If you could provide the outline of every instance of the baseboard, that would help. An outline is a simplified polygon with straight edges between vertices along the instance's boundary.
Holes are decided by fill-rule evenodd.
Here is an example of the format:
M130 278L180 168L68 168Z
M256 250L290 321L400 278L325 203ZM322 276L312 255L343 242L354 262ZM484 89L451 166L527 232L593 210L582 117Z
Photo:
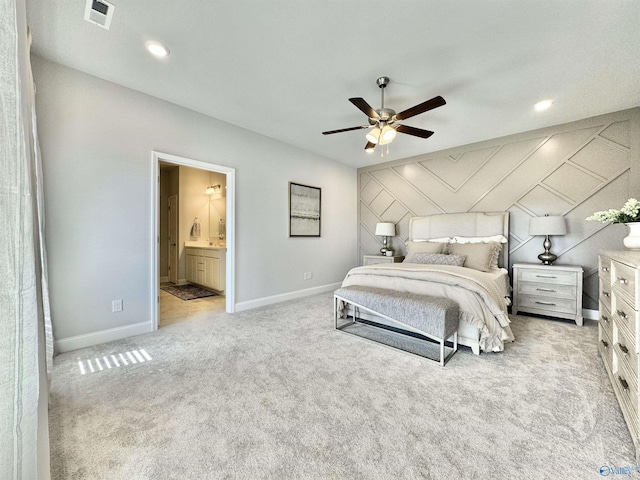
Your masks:
M295 291L257 299L238 303L235 306L235 311L238 312L252 309L285 301L301 298L312 295L327 292L333 291L341 286L341 282Z
M582 310L583 318L586 320L594 320L598 321L599 319L599 310L585 309Z
M168 283L169 281L169 277L167 276L162 276L159 278L159 282L162 283Z
M81 335L60 339L56 339L54 343L54 348L56 352L61 353L95 345L125 338L153 331L153 321L143 322Z
M182 285L186 285L190 283L187 279L178 279L176 285L180 286Z

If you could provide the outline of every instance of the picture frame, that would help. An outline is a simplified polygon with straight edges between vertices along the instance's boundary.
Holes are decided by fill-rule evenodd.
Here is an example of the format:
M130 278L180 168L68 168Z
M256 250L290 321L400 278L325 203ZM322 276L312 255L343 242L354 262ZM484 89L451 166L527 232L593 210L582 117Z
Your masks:
M289 182L289 237L321 237L321 188L301 184L293 182Z

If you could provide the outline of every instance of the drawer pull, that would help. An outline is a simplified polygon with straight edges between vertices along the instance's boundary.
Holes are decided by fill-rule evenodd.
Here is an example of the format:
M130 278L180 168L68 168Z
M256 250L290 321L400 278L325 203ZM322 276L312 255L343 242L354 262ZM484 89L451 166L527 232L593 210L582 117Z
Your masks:
M607 342L603 339L602 338L601 343L602 343L604 347L608 349L609 347L609 343Z
M620 284L628 284L628 280L622 277L618 277L617 280Z
M556 276L546 275L539 275L539 274L535 276L538 278L545 278L554 279L558 278Z
M604 291L603 292L603 296L606 297L610 297L610 292Z
M627 347L624 344L618 343L618 345L620 349L626 357L628 355L629 351Z
M627 319L627 315L624 311L620 310L616 310L616 312L621 318L626 319Z
M549 306L556 306L556 304L554 303L549 302L535 301L536 304L544 305Z
M618 378L619 382L624 390L629 390L629 385L627 381L623 378L620 376L618 376Z
M601 315L601 319L605 321L607 323L611 322L610 321L608 317L609 316L603 315Z
M603 272L610 272L610 268L605 266L603 266L602 269Z
M537 291L547 292L554 293L557 291L553 289L540 288L536 288Z

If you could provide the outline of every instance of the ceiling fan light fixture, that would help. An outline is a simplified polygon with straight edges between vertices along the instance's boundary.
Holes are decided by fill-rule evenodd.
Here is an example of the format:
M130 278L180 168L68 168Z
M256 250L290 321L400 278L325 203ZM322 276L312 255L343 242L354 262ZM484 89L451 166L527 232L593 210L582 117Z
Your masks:
M396 130L392 127L388 125L385 125L382 130L381 133L380 140L380 144L383 145L391 142L396 136Z
M377 144L381 139L381 135L382 131L379 127L375 127L373 130L368 133L367 132L366 138L370 143Z

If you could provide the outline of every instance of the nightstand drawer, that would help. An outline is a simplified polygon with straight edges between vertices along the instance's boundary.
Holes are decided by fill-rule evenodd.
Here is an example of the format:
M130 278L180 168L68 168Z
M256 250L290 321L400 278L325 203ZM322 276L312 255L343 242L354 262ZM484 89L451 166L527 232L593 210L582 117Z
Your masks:
M550 314L557 313L576 314L576 299L568 299L529 295L518 295L518 307L520 308L533 309L550 312Z
M525 282L532 282L559 285L577 285L578 281L578 277L577 273L572 271L549 270L541 268L539 269L526 269L518 270L518 280Z
M612 287L619 291L623 294L634 309L638 307L635 303L636 293L635 294L636 282L635 275L637 271L633 268L616 261L612 261L612 275L611 279L612 283Z
M557 298L565 298L575 300L577 294L575 285L552 285L544 283L523 282L518 284L518 293L522 295L530 295Z
M378 264L383 263L401 263L405 257L401 255L388 256L378 255L363 255L363 266Z

